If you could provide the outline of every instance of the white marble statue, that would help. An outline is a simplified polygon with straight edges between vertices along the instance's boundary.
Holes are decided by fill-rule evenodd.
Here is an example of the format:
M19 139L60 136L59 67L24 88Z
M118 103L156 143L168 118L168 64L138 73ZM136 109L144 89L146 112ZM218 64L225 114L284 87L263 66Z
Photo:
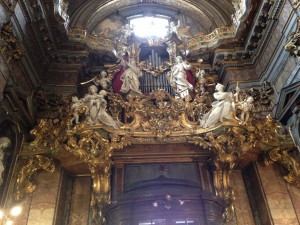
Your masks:
M79 111L81 107L85 107L86 109L85 116L86 114L86 123L90 125L103 124L115 128L113 129L117 129L119 128L121 123L117 121L114 120L107 112L107 102L105 99L106 94L107 96L107 91L103 90L102 90L98 93L98 89L95 85L91 85L88 89L88 92L83 98L79 99L76 96L72 97L72 103L71 107L72 111L72 117L70 122L71 124L75 121L76 124L80 123L79 122L79 117L80 111Z
M197 93L201 95L203 95L205 93L205 89L206 79L204 75L205 75L205 71L200 69L200 67L197 74L196 73L197 83Z
M87 117L87 123L90 124L95 124L97 121L97 115L100 108L100 103L101 105L99 93L97 93L98 89L95 85L91 85L88 89L89 93L84 96L83 101L86 106L87 104L88 109L86 113Z
M121 76L120 78L123 83L122 84L120 91L121 92L125 94L131 92L131 94L142 94L140 90L140 85L139 78L142 77L142 72L136 65L136 63L134 59L130 59L129 63L124 60L122 60L121 64L124 66L125 70Z
M175 97L179 97L183 99L188 96L189 96L189 90L193 90L193 85L188 82L186 72L185 70L190 70L192 66L183 61L181 56L177 56L176 58L176 62L172 67L170 72L168 72L168 76L167 74L171 87L172 87L174 92L175 92Z
M105 99L105 95L106 97L107 93L105 90L101 90L99 94L100 98L100 108L98 112L97 119L100 122L106 125L115 128L113 129L118 129L120 127L120 123L116 122L107 112L107 101Z
M170 24L168 28L169 28L169 34L176 33L174 34L178 35L178 29L180 25L180 20L178 20L178 24L176 25L175 26L175 22L171 21L173 22L170 22Z
M97 86L99 85L101 86L103 90L108 90L110 86L109 83L110 85L110 80L107 76L107 72L105 71L101 71L99 76L94 80L94 82Z
M0 185L4 184L3 183L3 173L5 168L4 167L3 162L4 154L4 150L8 148L10 146L11 142L9 138L5 137L1 137L0 140Z
M229 120L234 119L235 115L235 108L234 97L232 93L233 92L226 92L224 91L224 87L223 85L218 83L216 86L216 91L214 94L215 101L212 103L212 107L210 111L206 114L203 117L201 121L200 119L200 126L204 128L212 127L218 123L223 121L223 119L227 119Z
M241 120L240 124L244 124L248 122L250 112L254 109L253 101L254 101L253 97L252 96L248 96L244 101L236 103L237 108L241 110L241 112L239 118Z
M71 107L72 111L72 117L70 121L70 124L74 123L73 122L74 120L77 125L79 122L79 110L80 108L83 104L81 100L80 100L75 96L73 96L72 99L72 103Z

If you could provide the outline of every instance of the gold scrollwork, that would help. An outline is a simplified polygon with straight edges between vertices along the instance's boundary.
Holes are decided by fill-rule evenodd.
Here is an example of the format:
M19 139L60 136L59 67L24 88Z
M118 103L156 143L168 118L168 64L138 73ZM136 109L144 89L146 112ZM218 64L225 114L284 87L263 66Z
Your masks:
M48 172L54 172L55 168L55 165L52 159L52 158L46 156L40 155L36 155L26 160L26 162L23 166L19 171L17 176L16 189L16 200L19 200L23 198L25 194L32 193L36 188L36 183L34 180L34 175L40 170L44 170Z
M235 197L234 192L231 186L230 187L229 174L229 170L227 169L216 169L218 170L214 171L213 178L214 184L216 191L216 195L225 201L226 206L225 210L223 214L223 219L225 222L229 222L233 220L234 216L235 209L234 208L234 201Z
M283 149L280 147L275 147L275 148L269 151L266 155L264 159L264 164L268 166L276 162L283 166L288 172L288 174L283 176L284 179L290 184L299 188L300 188L300 169L299 164L295 158L295 157L291 155L289 150L287 149Z

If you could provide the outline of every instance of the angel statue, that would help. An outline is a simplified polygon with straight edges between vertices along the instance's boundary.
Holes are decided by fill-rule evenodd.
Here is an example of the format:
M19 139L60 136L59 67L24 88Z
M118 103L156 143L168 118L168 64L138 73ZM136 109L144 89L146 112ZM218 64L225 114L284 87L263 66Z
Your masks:
M184 70L190 70L192 66L183 61L181 56L177 56L176 59L176 64L173 65L170 72L168 72L168 77L170 84L174 91L176 95L176 97L179 97L183 99L188 96L189 96L189 90L193 90L193 86L187 79L186 71Z
M200 126L204 128L206 128L211 127L215 125L219 122L221 122L225 119L226 119L230 120L235 118L235 106L234 97L232 93L233 92L225 92L224 89L224 85L223 85L219 83L216 86L216 91L214 94L215 101L212 103L212 107L210 111L203 116L202 120L200 120Z
M178 35L178 29L180 25L180 21L179 19L177 25L174 24L176 23L172 21L172 23L171 21L169 27L168 25L169 30L169 34L176 33L174 34Z
M239 118L241 120L240 124L246 124L249 118L250 113L254 108L253 100L254 102L254 100L252 96L248 96L245 100L240 102L236 103L237 108L241 110L241 112Z
M97 86L102 86L100 87L104 90L109 90L110 86L111 80L108 76L106 71L102 70L98 76L96 76L90 80L85 82L82 82L81 85L86 84L92 82Z
M70 121L70 124L72 124L74 120L77 125L79 122L79 115L80 107L83 106L83 102L80 100L75 96L73 96L72 99L72 103L71 107L72 111L72 117Z
M136 64L135 60L134 59L130 59L128 63L124 60L121 61L121 64L124 66L125 70L121 76L120 78L122 82L122 85L120 91L121 92L125 94L126 94L130 92L133 94L142 94L142 92L140 90L140 84L139 80L142 76L142 72Z

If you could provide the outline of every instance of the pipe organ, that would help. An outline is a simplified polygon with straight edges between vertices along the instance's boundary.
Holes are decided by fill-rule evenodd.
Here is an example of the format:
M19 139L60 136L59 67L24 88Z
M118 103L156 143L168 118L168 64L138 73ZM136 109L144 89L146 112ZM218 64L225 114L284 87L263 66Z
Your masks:
M175 96L173 90L167 78L167 74L170 69L166 69L162 71L162 69L169 60L169 55L166 49L168 47L163 45L161 46L150 46L142 44L140 47L141 51L140 50L139 61L145 61L145 66L148 70L143 70L143 75L140 81L140 88L142 93L148 94L155 90L159 89L163 89L167 91L171 96ZM160 69L160 72L157 71Z
M171 96L174 96L174 93L168 81L166 76L168 71L166 71L162 73L157 75L158 76L153 76L152 74L145 71L143 71L143 75L140 81L140 88L142 93L147 94L148 94L155 90L159 89L163 89L167 91Z

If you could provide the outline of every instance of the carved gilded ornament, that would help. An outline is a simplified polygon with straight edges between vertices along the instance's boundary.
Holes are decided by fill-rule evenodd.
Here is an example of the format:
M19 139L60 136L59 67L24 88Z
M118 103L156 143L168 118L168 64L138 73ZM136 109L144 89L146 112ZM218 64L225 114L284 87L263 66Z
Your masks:
M201 33L195 35L191 38L186 41L186 45L187 49L191 52L196 51L200 49L214 47L222 40L235 37L236 33L236 25L230 26L225 26L217 28L209 34L205 35ZM88 34L86 30L78 28L69 28L68 35L71 41L79 42L84 44L91 49L100 50L105 50L111 52L121 52L125 47L126 49L129 47L121 45L121 43L115 43L111 40L100 36L96 36Z
M104 38L99 36L95 36L87 34L86 30L81 29L77 28L70 28L68 32L69 39L72 41L79 42L83 44L86 44L86 46L92 49L99 50L104 50L112 52L115 50L115 44L109 39Z
M38 154L32 156L25 160L24 161L23 165L19 171L17 176L16 193L15 197L17 201L20 200L25 197L25 194L28 194L34 192L37 186L35 181L36 173L36 172L40 170L44 170L48 172L54 172L55 168L55 165L53 161L52 157L51 157L44 155L38 155Z
M129 145L138 144L192 143L200 147L199 150L208 149L212 154L211 162L214 167L214 183L217 195L226 202L226 209L224 213L224 221L230 221L234 214L234 195L229 178L229 173L248 157L256 156L261 153L268 155L271 161L275 161L287 168L290 173L284 179L298 187L299 169L294 158L288 154L287 150L292 149L294 144L290 136L278 134L279 126L271 117L265 117L258 111L252 109L247 112L250 117L243 121L241 114L243 109L231 107L235 104L225 105L229 102L236 103L243 102L251 92L247 91L243 92L237 88L235 93L224 92L221 85L216 94L226 94L229 99L220 99L214 104L211 92L193 98L189 96L184 99L171 97L165 90L155 90L148 96L141 95L133 96L128 94L126 98L117 94L109 93L105 96L92 91L79 100L78 108L72 106L74 102L66 109L60 110L61 115L55 118L41 119L39 124L30 132L36 137L32 142L24 144L21 155L27 159L27 163L20 169L17 184L17 194L19 198L34 190L35 186L31 180L38 169L45 169L50 171L54 170L53 164L49 157L59 158L61 153L68 153L88 165L93 182L93 189L92 202L94 219L102 221L101 214L102 208L110 202L110 178L113 162L111 157L114 151L120 150ZM271 93L266 83L262 89L257 91L254 106L264 101L266 105L273 103L266 98L266 93ZM221 116L219 120L208 127L200 127L201 120L210 115L213 111ZM232 114L229 120L219 111L219 107L228 107ZM74 123L74 112L78 118L78 122Z
M4 23L0 31L0 50L1 52L5 57L8 63L11 63L12 61L16 61L20 59L24 54L24 50L23 49L20 45L17 39L13 33L13 26L11 22Z

